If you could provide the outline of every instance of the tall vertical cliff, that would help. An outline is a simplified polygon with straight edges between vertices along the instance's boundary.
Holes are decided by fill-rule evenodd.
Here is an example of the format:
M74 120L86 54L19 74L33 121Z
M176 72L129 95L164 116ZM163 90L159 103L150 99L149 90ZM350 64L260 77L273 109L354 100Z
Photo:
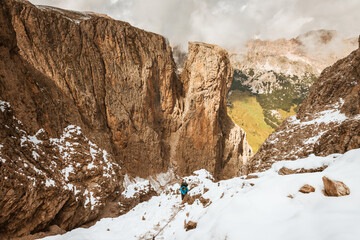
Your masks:
M239 170L252 154L252 150L246 141L246 136L245 132L232 122L230 118L227 114L226 101L226 96L231 84L233 70L230 64L227 52L219 47L213 45L197 43L190 43L188 59L182 72L181 79L184 86L184 92L183 111L180 129L176 132L175 161L179 163L179 167L181 172L189 174L192 170L202 166L207 169L211 169L216 178L226 178L237 175Z
M68 230L103 216L118 215L142 199L124 199L123 192L124 174L146 178L171 169L181 176L203 167L220 179L238 175L241 168L253 152L246 141L246 134L227 117L225 99L232 77L228 54L219 47L200 43L189 44L189 58L181 77L176 75L176 68L170 47L164 37L138 29L126 23L93 13L81 13L43 6L35 6L26 1L5 0L0 3L0 21L2 28L0 32L0 122L0 173L0 237L19 236L46 230L53 225Z

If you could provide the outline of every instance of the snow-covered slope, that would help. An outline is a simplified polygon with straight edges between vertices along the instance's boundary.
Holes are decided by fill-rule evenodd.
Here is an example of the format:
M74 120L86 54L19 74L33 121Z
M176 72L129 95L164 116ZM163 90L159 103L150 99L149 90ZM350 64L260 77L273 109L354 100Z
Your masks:
M103 219L89 229L79 228L65 234L44 238L48 240L123 239L150 239L154 236L158 239L292 239L355 239L359 239L360 233L359 225L360 221L360 148L342 154L335 154L325 157L319 157L312 155L307 158L294 161L283 161L275 163L270 170L258 174L258 178L241 177L213 183L211 175L204 170L197 171L191 176L185 178L189 184L191 198L182 204L179 192L179 184L168 185L160 195L138 205L126 214L116 218ZM341 197L330 197L324 196L322 179L323 175L335 180L343 181L350 189L350 195ZM287 175L279 175L278 171L284 166L290 169L315 169L324 166L329 166L322 172ZM298 191L305 184L309 184L316 188L314 193L304 194ZM197 228L187 231L183 228L185 221L197 222Z

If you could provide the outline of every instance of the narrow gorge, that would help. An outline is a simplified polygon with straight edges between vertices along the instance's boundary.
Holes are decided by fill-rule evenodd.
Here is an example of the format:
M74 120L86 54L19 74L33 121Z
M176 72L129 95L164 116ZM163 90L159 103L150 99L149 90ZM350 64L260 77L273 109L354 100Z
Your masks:
M125 22L117 21L101 14L69 11L47 6L35 6L26 1L5 0L0 3L0 114L0 173L0 238L23 236L49 230L50 226L63 232L107 216L117 216L126 212L137 203L157 194L152 188L130 200L122 195L124 179L135 177L147 178L171 171L180 176L205 168L218 179L239 176L240 170L253 154L246 140L246 133L231 121L227 114L226 96L231 84L233 72L227 52L219 47L202 43L189 43L189 56L181 75L177 75L171 47L163 36L136 28Z

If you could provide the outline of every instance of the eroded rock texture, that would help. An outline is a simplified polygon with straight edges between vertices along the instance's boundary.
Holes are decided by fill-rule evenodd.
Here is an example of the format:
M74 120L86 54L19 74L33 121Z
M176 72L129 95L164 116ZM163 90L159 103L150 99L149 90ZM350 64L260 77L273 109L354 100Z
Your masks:
M232 72L227 53L218 47L200 43L192 43L189 47L189 57L181 77L176 75L176 68L170 47L162 36L135 28L126 23L93 13L82 13L42 6L37 7L26 1L5 0L0 2L0 98L1 102L0 153L0 238L25 235L48 230L55 225L66 231L105 216L113 216L121 214L139 202L157 193L152 190L128 200L122 195L124 174L130 177L139 176L145 178L171 169L180 175L188 174L197 169L205 168L219 179L238 175L242 166L249 158L252 153L243 130L232 123L226 112L225 98L232 78Z
M275 161L284 160L292 160L301 157L305 157L313 153L317 155L326 155L334 153L342 153L360 147L360 136L359 132L360 116L360 47L345 58L340 60L333 65L325 69L318 80L313 85L308 96L299 109L297 116L286 119L281 125L264 143L248 165L247 172L254 172L268 169Z
M59 138L50 138L48 134L44 129L40 129L36 134L31 135L23 129L23 124L14 116L9 103L0 102L0 134L1 140L0 165L1 169L0 200L0 235L1 239L14 235L23 235L47 229L50 225L57 225L64 230L68 230L90 221L98 218L107 205L107 201L119 198L121 187L121 178L120 167L109 154L84 136L80 128L70 124ZM116 211L120 213L120 207Z
M181 75L181 79L184 86L183 114L181 116L181 128L175 133L174 140L174 161L178 163L179 171L185 174L189 174L199 166L209 169L214 175L216 179L239 175L239 170L252 154L252 150L246 141L246 136L245 132L232 122L230 118L227 114L226 101L225 97L231 85L232 74L233 70L230 64L227 52L219 47L212 45L197 43L189 43L189 56Z

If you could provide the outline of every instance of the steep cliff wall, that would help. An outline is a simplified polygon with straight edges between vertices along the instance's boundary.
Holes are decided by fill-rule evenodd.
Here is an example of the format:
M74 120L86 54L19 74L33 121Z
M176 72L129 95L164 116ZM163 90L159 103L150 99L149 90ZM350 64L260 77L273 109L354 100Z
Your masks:
M276 161L290 159L294 159L312 154L321 155L327 155L333 153L342 153L360 147L360 137L359 133L360 119L360 48L359 48L343 59L340 60L330 67L326 68L312 87L308 96L299 109L297 116L286 119L276 131L265 142L257 153L251 160L248 171L252 172L267 169Z
M190 44L190 57L183 75L177 77L170 47L162 36L135 28L126 23L92 13L82 13L42 6L35 6L26 1L5 0L0 3L0 96L1 103L0 154L1 179L0 188L0 237L19 236L46 230L54 224L66 231L102 217L122 214L135 204L156 193L149 187L142 196L127 199L123 193L124 174L146 178L171 169L181 176L204 167L219 179L238 175L240 169L252 153L246 141L246 135L239 127L233 124L226 114L225 97L231 81L232 73L227 53L218 47L199 43Z
M35 7L28 3L17 3L11 2L10 14L12 19L11 23L15 32L19 55L38 71L50 79L72 102L76 108L74 112L78 115L78 119L99 141L103 142L108 148L112 147L113 154L119 159L130 174L135 175L146 176L166 170L167 147L162 141L163 136L169 132L169 121L175 103L178 80L175 74L175 66L171 54L171 50L162 36L144 31L133 27L126 23L95 15L68 11L47 7ZM13 104L14 108L20 104Z
M182 125L176 133L176 139L181 139L176 141L175 151L176 151L174 160L179 163L179 168L182 173L188 174L201 166L211 171L217 179L239 175L239 170L252 154L252 150L246 141L246 136L245 132L232 122L227 114L226 103L226 96L231 84L233 70L230 64L227 52L219 47L213 45L197 43L189 43L188 59L182 72L181 79L184 86L184 108L181 121Z

